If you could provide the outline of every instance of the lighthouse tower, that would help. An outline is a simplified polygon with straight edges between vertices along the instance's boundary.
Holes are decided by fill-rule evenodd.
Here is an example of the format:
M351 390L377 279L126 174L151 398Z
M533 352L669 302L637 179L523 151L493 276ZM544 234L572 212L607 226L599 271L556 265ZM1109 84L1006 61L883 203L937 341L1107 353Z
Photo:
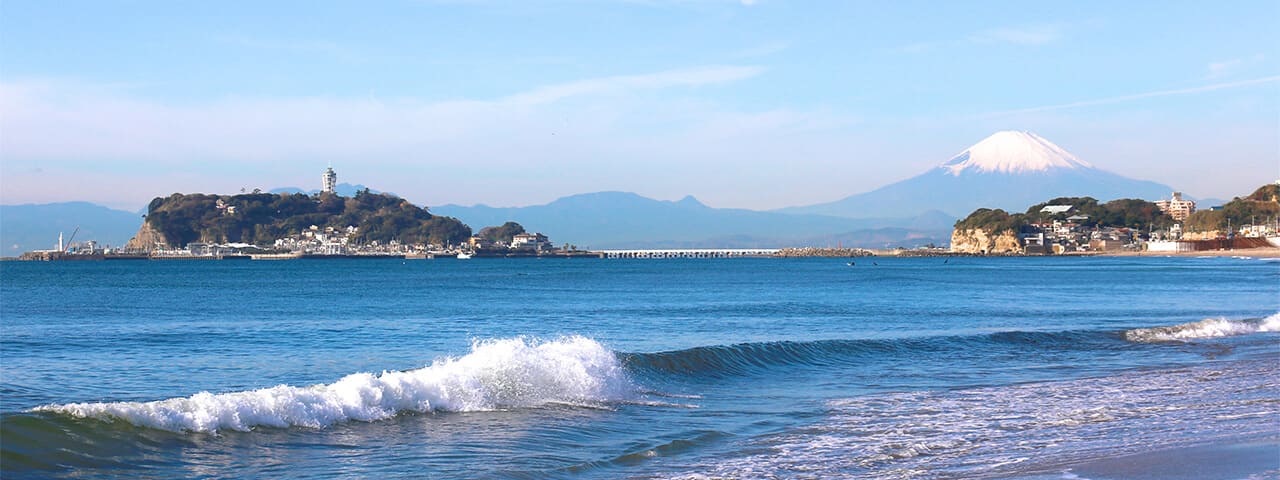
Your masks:
M337 184L337 175L330 165L323 174L322 181L322 193L335 193L335 189Z

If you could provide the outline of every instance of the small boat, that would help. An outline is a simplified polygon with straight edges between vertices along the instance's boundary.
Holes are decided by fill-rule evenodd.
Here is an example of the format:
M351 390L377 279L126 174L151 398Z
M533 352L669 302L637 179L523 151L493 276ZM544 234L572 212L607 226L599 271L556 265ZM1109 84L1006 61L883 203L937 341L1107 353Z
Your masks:
M468 253L464 252L460 252L462 253L457 254L457 259L471 259L472 255Z

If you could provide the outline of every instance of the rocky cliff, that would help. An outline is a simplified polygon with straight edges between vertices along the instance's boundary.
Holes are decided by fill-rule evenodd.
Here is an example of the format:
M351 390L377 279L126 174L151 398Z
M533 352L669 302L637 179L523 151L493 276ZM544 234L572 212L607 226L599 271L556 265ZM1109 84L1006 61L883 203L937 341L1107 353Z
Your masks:
M151 226L149 222L143 222L137 233L125 244L125 249L130 250L143 250L150 251L165 246L169 243L163 234Z
M951 251L956 253L977 254L993 254L1022 253L1022 248L1016 234L1011 230L1005 230L997 234L981 228L967 229L956 228L953 232L951 240Z

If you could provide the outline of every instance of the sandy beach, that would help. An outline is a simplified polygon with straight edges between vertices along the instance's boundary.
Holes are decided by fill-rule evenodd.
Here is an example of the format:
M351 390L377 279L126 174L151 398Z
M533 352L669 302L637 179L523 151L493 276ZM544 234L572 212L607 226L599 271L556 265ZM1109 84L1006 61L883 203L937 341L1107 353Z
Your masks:
M1280 248L1272 247L1267 248L1238 249L1228 250L1208 250L1188 252L1157 252L1137 251L1107 252L1099 255L1112 256L1188 257L1232 257L1239 256L1261 258L1280 258Z
M1131 480L1160 480L1269 479L1280 478L1280 439L1270 438L1242 442L1174 448L1102 459L1075 465L1066 471L1075 478L1095 480L1126 479Z

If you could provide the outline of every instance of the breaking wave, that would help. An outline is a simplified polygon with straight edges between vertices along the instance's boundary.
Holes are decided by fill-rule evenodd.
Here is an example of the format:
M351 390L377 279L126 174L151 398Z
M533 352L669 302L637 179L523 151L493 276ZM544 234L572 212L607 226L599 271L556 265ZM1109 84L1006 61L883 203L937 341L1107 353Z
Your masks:
M1127 341L1144 343L1181 341L1204 338L1223 337L1242 335L1265 332L1280 332L1280 312L1264 318L1258 319L1232 320L1221 318L1211 319L1171 326L1132 329L1124 332L1124 337Z
M438 360L418 370L350 374L333 383L302 387L283 385L250 391L213 394L204 391L193 396L146 402L77 403L37 407L36 411L59 413L78 417L126 421L135 425L173 431L212 432L225 429L244 431L261 426L284 428L294 426L318 428L349 420L372 421L390 418L402 412L465 412L541 406L555 404L598 405L627 400L635 390L614 353L598 342L575 335L551 341L540 341L518 338L474 342L470 353L461 357Z
M1114 332L1088 331L1039 332L1032 331L1009 331L985 334L905 338L759 342L727 345L704 346L664 352L619 354L626 368L642 372L696 376L722 377L748 374L781 366L825 366L859 364L876 357L937 354L994 349L1020 349L1024 350L1106 348L1117 343Z
M669 395L643 389L632 380L632 374L641 380L674 376L715 378L766 373L780 366L833 366L865 363L874 358L951 354L978 351L1028 352L1071 350L1082 351L1124 349L1126 344L1164 342L1280 331L1280 312L1265 318L1244 320L1210 319L1180 325L1117 331L1068 331L1054 332L1012 331L981 334L909 338L764 342L706 346L656 353L618 353L587 337L573 336L543 341L523 337L476 341L467 355L440 359L421 369L351 374L332 383L307 386L280 385L256 390L222 393L201 392L191 396L147 402L76 403L40 406L32 411L110 421L121 420L137 426L180 432L250 431L256 427L297 427L320 428L346 421L378 421L408 412L469 412L565 405L599 408L625 404L677 407L697 407L689 404L652 400Z

